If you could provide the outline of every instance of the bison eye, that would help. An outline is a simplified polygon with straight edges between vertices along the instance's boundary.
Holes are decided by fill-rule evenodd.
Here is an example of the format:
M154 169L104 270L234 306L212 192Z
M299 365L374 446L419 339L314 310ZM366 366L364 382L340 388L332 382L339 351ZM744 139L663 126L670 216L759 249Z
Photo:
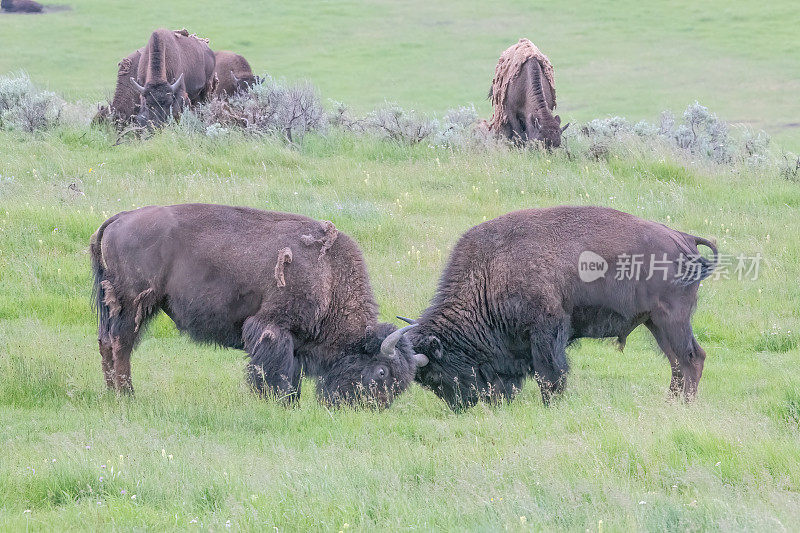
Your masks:
M379 367L376 373L376 376L380 379L382 379L386 377L387 371L385 367Z

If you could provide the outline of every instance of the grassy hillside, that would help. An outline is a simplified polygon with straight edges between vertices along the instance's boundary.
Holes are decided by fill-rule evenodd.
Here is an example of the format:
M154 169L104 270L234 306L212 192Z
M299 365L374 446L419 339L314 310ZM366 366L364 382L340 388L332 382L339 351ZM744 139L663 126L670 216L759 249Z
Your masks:
M406 146L338 131L309 135L296 148L276 139L227 134L214 139L169 128L150 139L116 146L111 132L68 123L43 132L0 131L0 531L113 529L354 530L793 530L800 521L800 185L766 164L718 165L644 143L623 144L594 159L588 151L451 150L427 145ZM457 416L431 393L414 386L384 412L318 406L308 382L299 406L291 409L255 397L245 388L243 353L193 345L163 315L152 325L132 359L135 398L105 393L90 301L89 236L112 213L145 205L193 201L225 203L296 212L331 221L361 243L384 320L417 315L426 307L453 243L470 226L515 209L562 204L607 205L718 241L721 253L764 256L758 279L709 279L703 283L693 326L708 356L697 402L687 405L666 399L670 368L647 331L634 331L623 354L606 342L584 341L569 350L572 372L566 394L550 408L542 407L537 386L529 382L513 404L494 408L481 405ZM298 3L208 5L147 1L134 4L75 0L72 11L37 16L0 16L0 74L25 68L36 82L72 99L98 99L112 88L116 60L144 40L152 26L183 27L211 36L216 47L242 50L258 68L293 79L307 76L319 85L323 96L347 101L363 112L386 99L435 112L472 100L481 106L498 53L521 34L533 37L556 64L561 114L575 121L609 114L651 118L667 106L679 111L696 98L729 120L755 120L796 153L798 135L781 127L796 114L798 39L791 30L792 3L659 7L633 2L531 8L520 2L491 8L477 2Z
M249 58L255 69L279 77L312 79L325 96L368 109L387 99L408 107L440 112L449 107L472 102L487 116L490 110L485 99L500 52L523 35L531 38L550 58L555 66L560 112L571 120L584 120L607 115L621 115L632 119L651 118L665 108L681 109L696 98L731 121L762 128L791 147L800 145L800 80L800 42L796 30L798 16L795 3L785 0L769 3L747 0L730 3L681 1L657 4L632 0L604 3L583 0L552 3L463 1L459 2L391 1L368 2L193 2L70 0L73 10L39 16L0 16L0 73L24 68L36 82L56 90L72 99L99 100L112 92L118 60L145 43L151 31L156 27L185 28L210 38L214 49L235 49Z

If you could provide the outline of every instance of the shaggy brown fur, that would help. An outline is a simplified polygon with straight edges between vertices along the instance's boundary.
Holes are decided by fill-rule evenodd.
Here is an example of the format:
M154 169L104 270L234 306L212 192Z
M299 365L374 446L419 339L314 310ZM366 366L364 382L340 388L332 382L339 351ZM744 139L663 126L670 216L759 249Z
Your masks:
M699 284L716 266L718 252L712 242L607 207L563 207L516 211L473 227L461 237L450 257L433 302L420 318L418 327L409 333L414 349L429 358L429 364L418 369L417 380L443 398L454 410L470 406L482 399L494 401L511 399L528 375L538 380L545 403L565 387L567 366L566 347L578 338L616 338L622 346L630 332L643 323L653 334L672 367L670 392L694 398L703 368L705 353L693 336L690 319L695 308ZM580 257L587 250L610 266L604 277L588 279L580 275ZM617 266L622 259L638 256L643 263L638 276L617 278ZM715 255L713 262L698 256L697 244L710 247ZM694 262L681 261L694 256Z
M215 59L207 41L190 34L185 30L174 31L159 29L152 34L147 44L143 49L136 76L131 80L140 95L140 111L137 117L137 122L139 126L159 125L166 121L170 114L177 119L185 105L194 105L211 97L215 84L214 68Z
M160 309L196 341L245 350L250 354L249 378L254 390L293 400L299 395L301 374L318 378L320 399L330 403L367 399L385 407L412 382L417 363L410 345L395 326L377 323L377 310L362 253L355 242L328 223L298 215L219 205L189 204L164 207L147 207L111 216L92 237L90 248L94 277L95 304L99 319L98 340L107 387L123 392L132 392L130 357L141 332ZM330 245L321 257L317 246L308 246L307 239Z
M124 58L118 64L118 72L114 96L110 104L99 108L97 115L93 118L93 123L98 123L107 120L112 120L119 130L129 124L139 112L140 94L131 84L130 77L136 76L141 55L144 48L140 48Z
M32 0L3 0L0 3L0 9L13 13L41 13L43 10L43 5Z
M554 70L549 60L530 40L524 38L503 52L498 61L490 93L494 110L490 125L491 130L511 140L522 143L532 140L543 140L546 145L556 147L560 145L560 117L551 115L556 106L556 96L554 78Z
M245 91L252 85L256 83L256 79L248 62L243 56L229 51L216 51L215 56L216 62L215 71L218 81L215 91L215 97L224 98L232 96L239 91Z

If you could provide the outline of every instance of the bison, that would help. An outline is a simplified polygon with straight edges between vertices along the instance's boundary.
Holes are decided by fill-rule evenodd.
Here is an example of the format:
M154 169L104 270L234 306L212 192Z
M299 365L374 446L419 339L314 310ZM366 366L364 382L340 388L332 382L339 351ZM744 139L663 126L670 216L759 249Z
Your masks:
M670 391L677 396L682 391L688 401L695 396L706 355L693 335L690 318L695 308L699 283L713 271L717 262L717 248L711 242L626 213L602 207L559 207L516 211L473 227L460 238L451 255L431 304L408 336L415 350L430 361L418 370L416 380L439 395L454 411L471 406L480 400L510 401L527 375L538 380L544 404L565 387L568 365L565 350L575 339L616 337L621 348L631 331L643 323L652 333L672 366ZM609 265L639 265L634 272L611 272ZM699 255L697 244L711 248L713 261Z
M227 51L214 51L216 61L215 68L215 74L218 80L214 95L220 98L230 97L240 91L246 91L250 86L254 85L257 81L247 60L242 56L233 52Z
M523 38L503 52L498 62L489 95L494 109L490 124L491 131L517 143L524 144L530 141L542 141L547 148L555 148L560 146L562 133L570 124L561 127L561 116L551 114L556 106L556 97L554 81L554 70L548 58L529 40Z
M205 39L201 39L185 31L174 31L160 29L153 32L147 44L143 49L136 77L130 77L131 82L140 95L140 110L135 122L140 126L160 126L171 116L177 118L181 113L185 105L192 105L207 99L212 95L215 82L214 72L215 58Z
M114 95L110 105L101 107L93 120L94 123L103 122L108 119L112 120L118 128L125 126L134 119L139 112L140 94L133 86L130 81L131 73L137 74L140 58L144 48L140 48L122 59L118 64L118 72Z
M104 222L91 239L94 303L99 317L98 340L106 386L121 392L132 392L130 355L142 331L158 310L163 310L181 330L198 342L245 350L249 355L248 378L255 391L294 401L300 394L301 374L318 378L318 397L329 404L362 401L384 408L412 382L417 364L425 363L424 357L415 355L404 335L408 329L377 322L377 309L363 256L357 244L327 221L321 222L300 215L220 205L188 204L164 207L152 206L117 214Z
M0 3L0 9L12 13L41 13L43 10L43 5L33 0L2 0Z

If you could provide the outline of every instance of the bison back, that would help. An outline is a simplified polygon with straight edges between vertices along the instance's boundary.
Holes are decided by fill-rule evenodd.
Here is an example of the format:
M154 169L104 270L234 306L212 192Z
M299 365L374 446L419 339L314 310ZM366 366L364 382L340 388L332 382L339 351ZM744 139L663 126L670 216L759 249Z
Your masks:
M178 328L200 341L241 348L241 330L244 320L256 314L269 317L291 329L303 329L318 321L329 305L333 285L332 266L336 261L347 257L352 242L345 236L336 239L321 256L326 231L321 222L297 215L244 208L198 204L164 207L148 207L125 213L105 229L101 245L102 257L115 292L125 305L150 288L161 306L175 322Z
M646 312L659 299L679 293L696 291L697 285L680 285L680 257L697 254L697 248L681 233L663 225L608 208L567 206L513 212L476 226L466 233L455 247L446 273L452 278L465 278L465 271L485 275L491 294L508 295L512 299L533 302L554 314L569 312L577 306L593 306L610 309L627 317ZM594 273L580 270L586 261L595 262Z

